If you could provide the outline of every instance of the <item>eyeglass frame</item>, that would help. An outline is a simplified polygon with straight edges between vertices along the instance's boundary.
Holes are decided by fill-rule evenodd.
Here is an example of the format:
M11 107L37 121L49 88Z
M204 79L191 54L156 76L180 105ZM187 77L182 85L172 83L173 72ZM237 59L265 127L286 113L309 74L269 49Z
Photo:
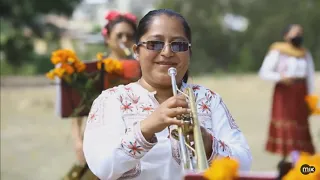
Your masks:
M154 40L150 40L148 41L141 41L136 44L138 47L142 45L145 45L149 42L163 42L164 44L163 48L160 50L155 50L149 49L145 46L146 48L147 49L152 51L156 51L160 52L164 50L163 49L168 45L170 46L171 51L176 53L181 52L185 52L191 49L191 43L186 41L173 41L169 43L165 43L164 41ZM188 44L188 49L185 51L173 51L172 46L171 44L175 42L183 42Z

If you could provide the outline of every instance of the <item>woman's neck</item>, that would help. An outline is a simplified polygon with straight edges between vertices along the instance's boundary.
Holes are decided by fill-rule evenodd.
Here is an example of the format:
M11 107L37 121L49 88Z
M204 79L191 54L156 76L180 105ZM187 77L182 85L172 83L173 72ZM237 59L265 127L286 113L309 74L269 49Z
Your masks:
M150 92L152 92L156 91L156 95L155 96L158 101L160 104L165 101L169 98L173 96L172 88L170 87L164 88L160 88L152 85L147 82L142 78L139 81L139 83L142 87L146 89Z

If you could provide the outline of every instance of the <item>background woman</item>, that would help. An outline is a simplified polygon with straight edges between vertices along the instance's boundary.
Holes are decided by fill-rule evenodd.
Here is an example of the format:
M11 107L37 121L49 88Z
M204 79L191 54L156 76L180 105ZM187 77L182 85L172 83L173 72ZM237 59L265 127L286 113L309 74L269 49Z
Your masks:
M314 66L312 56L303 46L303 28L297 24L291 24L285 30L283 36L285 42L277 42L271 45L270 50L265 58L259 73L261 78L275 82L270 126L268 139L266 145L266 151L282 155L284 160L291 151L303 151L313 154L315 150L312 141L309 129L308 116L309 118L310 111L305 100L306 95L313 93L314 87Z
M131 49L134 43L134 38L136 31L136 17L132 14L128 13L122 14L116 11L112 11L107 14L105 18L108 22L107 23L102 30L102 34L107 48L108 48L109 52L104 54L102 58L110 58L119 60L120 59L133 59L132 55L125 51L127 49ZM72 136L77 159L80 165L84 166L86 163L83 152L83 119L82 117L72 119ZM91 176L89 171L87 174L85 173L86 176Z

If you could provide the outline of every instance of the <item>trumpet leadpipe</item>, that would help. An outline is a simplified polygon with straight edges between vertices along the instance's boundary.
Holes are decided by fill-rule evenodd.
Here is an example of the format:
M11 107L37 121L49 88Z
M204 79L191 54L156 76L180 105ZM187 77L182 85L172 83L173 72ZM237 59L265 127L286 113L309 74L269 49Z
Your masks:
M179 142L180 148L180 152L181 162L183 170L188 169L192 169L192 163L190 159L189 152L185 143L186 142L185 139L182 128L181 127L177 127L178 133ZM176 68L172 67L168 69L168 73L171 78L171 82L172 86L173 95L177 95L178 90L177 89L177 85L175 75L176 77L177 72Z

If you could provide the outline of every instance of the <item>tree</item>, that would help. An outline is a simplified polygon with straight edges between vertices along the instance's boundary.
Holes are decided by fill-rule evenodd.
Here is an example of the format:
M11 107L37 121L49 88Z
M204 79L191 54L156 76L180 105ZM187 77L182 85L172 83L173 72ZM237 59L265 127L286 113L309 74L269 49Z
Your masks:
M34 0L2 0L0 8L1 22L1 45L6 61L10 64L16 67L22 66L23 62L32 60L34 57L32 39L36 37L39 38L44 38L47 31L55 32L56 35L59 34L58 28L55 27L49 24L45 24L42 20L43 15L50 14L55 14L69 16L72 14L73 10L77 4L78 4L83 0L56 0L52 1Z
M192 29L192 48L193 52L191 72L195 73L204 72L212 72L220 70L230 72L245 72L249 71L257 72L269 47L272 42L282 40L282 36L281 32L286 25L292 23L299 23L304 27L305 33L305 46L310 50L313 55L317 69L320 70L320 61L316 61L320 58L320 23L320 10L320 1L316 0L301 1L299 0L284 0L280 1L274 0L205 0L200 1L188 0L163 0L158 4L158 8L169 8L181 13L188 21ZM228 28L223 20L226 14L230 14L243 17L247 19L249 23L248 28L242 32Z

